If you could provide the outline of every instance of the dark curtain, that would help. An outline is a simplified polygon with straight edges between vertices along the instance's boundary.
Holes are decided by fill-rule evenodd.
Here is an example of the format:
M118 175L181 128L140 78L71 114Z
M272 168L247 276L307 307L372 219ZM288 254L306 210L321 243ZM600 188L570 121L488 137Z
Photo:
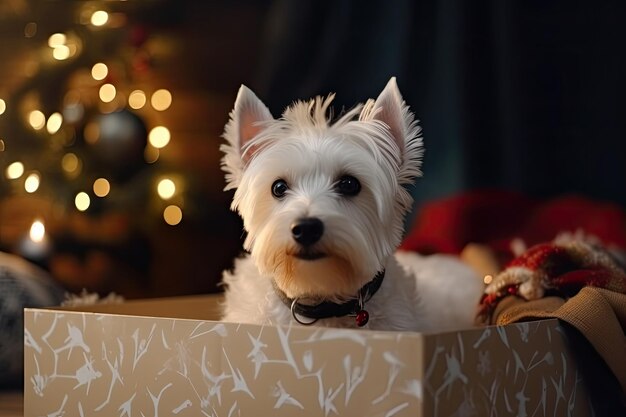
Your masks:
M417 203L469 189L496 188L519 191L542 199L572 193L626 205L626 1L467 1L445 0L428 2L404 0L365 1L339 0L331 2L275 0L267 14L265 48L261 54L261 71L251 83L276 116L293 100L336 91L335 108L348 107L377 95L391 76L396 75L402 94L422 122L426 149L424 176L414 188Z

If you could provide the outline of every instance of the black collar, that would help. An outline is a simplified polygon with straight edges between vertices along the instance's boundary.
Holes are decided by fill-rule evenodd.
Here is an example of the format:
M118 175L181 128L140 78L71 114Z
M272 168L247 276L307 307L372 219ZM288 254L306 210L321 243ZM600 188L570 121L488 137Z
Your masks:
M302 304L298 302L298 298L293 299L288 297L283 291L279 289L273 280L275 292L283 303L291 310L295 320L304 325L312 324L319 319L352 315L357 316L357 324L362 327L367 321L366 317L364 324L359 324L358 317L359 312L368 315L364 309L364 305L379 289L383 281L385 274L385 270L382 270L369 282L362 287L359 291L356 298L340 304L328 301L324 301L315 305ZM312 319L312 321L308 322L301 321L297 316L300 316Z

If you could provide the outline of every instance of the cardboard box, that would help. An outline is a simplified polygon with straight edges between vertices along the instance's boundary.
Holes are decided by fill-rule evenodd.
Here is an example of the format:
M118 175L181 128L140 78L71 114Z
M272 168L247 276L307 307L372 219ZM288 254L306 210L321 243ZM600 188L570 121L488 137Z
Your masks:
M25 416L118 416L123 417L158 416L497 416L591 415L588 398L577 364L568 352L564 333L556 319L435 334L335 329L295 326L289 328L217 322L217 296L196 296L85 307L78 311L55 309L25 309Z

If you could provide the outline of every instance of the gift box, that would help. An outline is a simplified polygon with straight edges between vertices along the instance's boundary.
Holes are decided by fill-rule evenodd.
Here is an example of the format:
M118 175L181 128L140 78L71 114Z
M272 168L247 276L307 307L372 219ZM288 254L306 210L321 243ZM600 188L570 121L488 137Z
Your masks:
M558 320L552 319L439 333L400 332L342 329L295 325L286 327L219 322L219 295L131 301L124 303L48 309L25 309L25 416L245 416L495 416L592 415L591 404L579 364L569 349L567 333Z

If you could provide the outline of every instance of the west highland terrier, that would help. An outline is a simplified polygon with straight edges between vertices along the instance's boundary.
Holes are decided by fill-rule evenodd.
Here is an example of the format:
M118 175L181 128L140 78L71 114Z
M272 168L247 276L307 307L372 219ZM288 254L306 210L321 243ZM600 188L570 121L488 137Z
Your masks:
M222 167L226 173L227 189L236 189L231 208L242 216L247 235L243 246L250 254L235 260L234 270L224 272L225 296L223 321L279 325L294 323L342 327L363 327L382 330L428 331L461 328L472 324L483 287L476 273L455 257L442 255L422 256L416 253L396 252L403 235L404 218L413 203L407 188L420 174L423 145L419 127L392 78L376 100L369 100L332 121L329 107L335 95L296 103L287 108L280 119L274 119L267 108L249 88L241 86L224 135Z

